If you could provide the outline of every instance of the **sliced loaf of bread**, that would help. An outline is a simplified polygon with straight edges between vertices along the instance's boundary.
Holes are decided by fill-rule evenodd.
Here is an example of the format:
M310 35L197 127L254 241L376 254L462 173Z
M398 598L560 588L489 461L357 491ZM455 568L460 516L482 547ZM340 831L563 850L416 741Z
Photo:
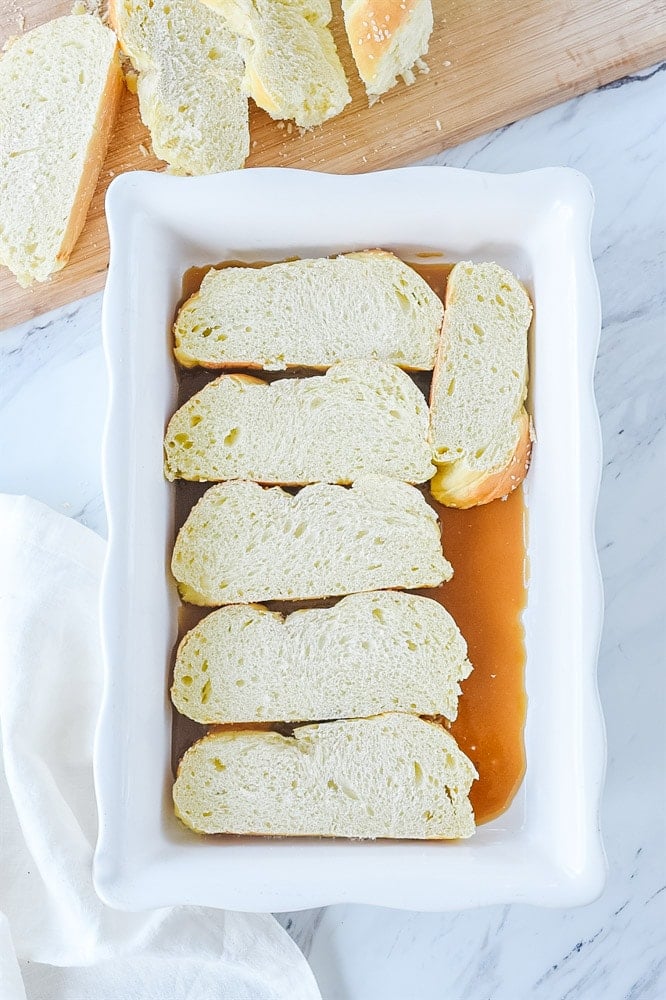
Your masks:
M304 487L294 496L277 487L266 489L252 482L234 481L210 487L195 506L177 535L171 569L185 601L207 606L280 600L298 600L384 589L404 589L437 586L452 576L452 569L443 555L437 516L418 489L383 476L369 475L357 480L352 488L323 484Z
M525 289L513 274L494 263L461 262L454 267L448 278L443 331L431 389L431 441L434 459L438 467L431 484L432 495L444 505L466 508L505 496L521 483L527 471L531 446L530 422L525 406L528 375L527 337L532 315L532 305Z
M44 24L14 40L0 59L0 263L10 268L22 286L45 279L65 265L82 230L103 162L122 90L122 75L115 35L97 17L83 14L60 17Z
M362 717L389 712L442 716L455 721L461 683L471 671L466 644L453 618L439 603L429 598L401 592L386 591L346 596L332 607L297 611L285 617L258 605L234 605L212 612L184 637L178 650L170 696L179 712L201 723L215 723L318 720Z
M172 416L165 437L165 471L167 478L206 481L248 479L267 484L300 485L317 482L350 483L364 474L378 473L416 484L430 479L434 471L428 439L428 405L409 376L393 365L377 362L354 361L334 365L326 374L307 378L288 378L269 383L244 375L223 375L198 392Z
M221 19L197 0L110 0L109 17L123 48L138 73L137 88L141 118L150 131L154 153L168 163L174 173L198 175L218 172L242 167L249 151L248 103L242 87L244 69L235 36Z
M174 329L176 359L183 365L216 368L239 366L278 370L294 365L322 369L346 359L361 358L387 361L406 369L430 370L434 365L443 316L443 304L423 279L413 269L392 254L379 250L366 250L330 258L306 259L270 265L262 268L236 267L209 270L198 292L184 303L177 317Z
M355 720L345 720L297 727L290 738L273 732L245 730L209 734L189 749L182 758L173 790L176 815L197 833L218 833L336 837L445 839L469 837L475 832L474 819L468 794L477 771L444 728L414 716L396 713Z
M433 27L433 16L431 0L342 0L346 30L353 56L371 104L396 84L400 76L409 84L414 83L414 67L424 69L421 59L427 52L429 40Z
M245 63L244 85L249 96L274 119L293 119L297 125L305 128L318 125L339 113L351 100L344 71L329 26L332 15L329 0L202 0L206 5L223 16L230 28L239 35L241 53Z

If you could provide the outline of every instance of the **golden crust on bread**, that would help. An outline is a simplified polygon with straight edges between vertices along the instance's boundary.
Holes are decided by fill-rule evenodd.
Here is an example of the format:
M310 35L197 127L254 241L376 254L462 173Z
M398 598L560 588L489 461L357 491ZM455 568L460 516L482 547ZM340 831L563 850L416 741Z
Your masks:
M435 500L446 506L462 509L484 504L507 496L522 483L528 470L532 444L531 422L528 413L524 409L518 416L519 434L515 450L508 466L492 474L470 469L463 461L440 465L430 484L431 492Z
M407 21L419 4L419 0L357 0L346 5L349 11L345 18L347 31L356 64L363 81L371 81L377 74L378 64L392 44L393 37Z
M427 51L429 38L433 28L433 18L431 0L342 0L346 30L351 49L359 74L365 85L371 103L397 83L399 76L411 84L414 80L413 68Z
M494 263L473 264L465 260L454 267L447 282L443 328L430 393L430 438L437 470L430 484L433 497L444 505L464 509L506 496L524 480L529 464L532 438L530 419L524 405L528 383L527 335L532 315L532 305L525 288L510 272Z
M88 211L97 183L102 165L106 155L112 130L114 125L123 89L123 76L120 60L120 47L116 46L115 54L103 92L86 156L85 166L81 177L72 212L69 219L56 260L64 264L69 258L85 223Z

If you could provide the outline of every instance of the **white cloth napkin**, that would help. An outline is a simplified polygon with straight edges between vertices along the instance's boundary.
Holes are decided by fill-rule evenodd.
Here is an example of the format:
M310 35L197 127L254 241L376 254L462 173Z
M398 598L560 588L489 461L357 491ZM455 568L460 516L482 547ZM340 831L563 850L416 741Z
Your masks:
M98 629L98 594L105 543L91 531L29 498L0 495L0 922L0 1000L188 1000L321 1000L315 980L300 951L272 916L183 907L130 915L109 909L97 898L90 878L97 823L92 774L92 744L102 684Z

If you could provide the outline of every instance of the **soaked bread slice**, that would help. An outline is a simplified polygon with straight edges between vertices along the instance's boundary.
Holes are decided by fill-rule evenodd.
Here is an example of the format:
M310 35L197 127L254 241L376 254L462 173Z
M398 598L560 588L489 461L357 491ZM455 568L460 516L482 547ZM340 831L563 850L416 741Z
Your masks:
M418 489L383 476L369 475L358 479L351 488L325 484L306 486L294 496L277 487L266 489L249 481L232 481L211 487L197 503L178 534L172 558L172 570L182 597L191 603L209 606L277 600L298 600L385 589L409 589L439 585L452 576L451 566L443 556L438 519Z
M197 833L220 833L332 837L446 839L470 837L475 831L474 818L468 795L477 771L444 728L414 716L394 713L363 719L337 721L297 727L289 738L274 732L245 730L207 735L188 750L181 760L173 792L176 815Z
M174 326L175 356L182 365L215 368L239 366L279 370L293 365L324 369L337 362L358 358L387 361L406 369L425 370L433 369L443 317L443 304L420 275L393 254L379 250L366 250L329 258L306 259L275 264L263 268L232 267L208 271L198 292L182 306Z
M317 482L350 483L364 474L378 473L416 484L430 479L434 471L428 441L428 405L410 377L394 366L378 362L353 361L332 366L325 375L265 382L243 375L225 375L207 385L178 410L169 422L165 439L165 470L167 478L206 481L248 479L267 484L300 485Z
M299 610L285 617L258 605L233 605L212 612L184 637L178 650L171 693L173 703L181 713L201 723L261 722L362 717L393 711L456 718L460 684L470 673L466 644L452 616L436 601L409 593L384 591L347 596L330 608Z
M494 263L460 262L448 277L443 331L433 378L430 401L431 441L437 471L431 483L432 496L445 505L466 508L505 496L521 483L527 471L531 446L530 420L525 407L528 377L527 337L532 315L532 305L525 289L513 274Z

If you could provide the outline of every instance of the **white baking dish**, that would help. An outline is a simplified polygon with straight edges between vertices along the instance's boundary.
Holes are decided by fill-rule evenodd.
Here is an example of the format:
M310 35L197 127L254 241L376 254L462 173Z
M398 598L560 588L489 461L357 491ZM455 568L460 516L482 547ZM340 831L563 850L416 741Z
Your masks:
M435 911L515 901L564 907L590 901L600 892L606 872L598 822L606 746L595 676L602 617L602 591L594 538L594 522L601 464L600 431L593 393L593 371L600 330L599 296L589 246L593 196L587 179L569 169L550 169L503 177L431 166L355 176L335 176L281 169L258 169L194 179L144 173L127 173L113 182L106 197L112 256L103 308L104 341L111 389L104 450L104 485L109 523L109 543L102 597L102 630L107 679L94 756L100 827L93 871L98 893L111 906L127 909L193 904L273 912L349 901ZM162 474L162 436L177 397L170 329L185 269L226 259L277 260L293 255L314 256L367 247L389 248L408 260L418 251L440 251L446 261L494 259L518 273L530 290L536 307L530 354L530 401L539 438L525 488L529 515L529 588L526 614L527 776L510 810L466 842L366 842L305 839L197 838L172 815L170 762L171 716L167 687L170 654L176 635L178 601L168 567L173 536L174 491Z

